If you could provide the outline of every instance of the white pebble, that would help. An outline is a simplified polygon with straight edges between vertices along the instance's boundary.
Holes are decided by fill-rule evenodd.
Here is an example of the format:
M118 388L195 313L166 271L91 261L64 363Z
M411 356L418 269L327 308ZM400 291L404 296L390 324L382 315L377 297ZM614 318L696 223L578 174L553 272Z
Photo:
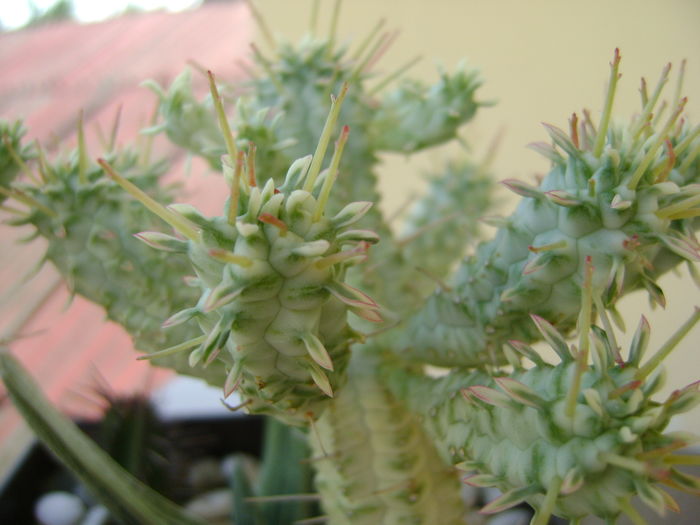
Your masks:
M100 505L98 505L91 508L88 512L83 520L80 525L104 525L109 518L109 512L107 508Z
M531 513L522 509L511 509L495 515L487 521L487 525L529 525L531 518Z
M84 505L80 498L68 492L57 491L48 493L40 498L35 505L34 510L35 516L42 525L76 525L82 517L85 511Z

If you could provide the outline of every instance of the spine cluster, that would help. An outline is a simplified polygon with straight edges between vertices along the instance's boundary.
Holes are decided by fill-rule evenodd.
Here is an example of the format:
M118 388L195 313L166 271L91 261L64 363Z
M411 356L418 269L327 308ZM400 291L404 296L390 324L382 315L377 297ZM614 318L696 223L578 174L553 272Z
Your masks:
M344 283L346 269L364 259L369 245L377 240L375 232L350 228L371 208L368 202L350 203L332 217L327 217L324 212L349 132L347 125L340 133L329 168L321 174L321 164L345 94L345 89L333 104L314 155L293 162L279 190L270 177L262 188L257 185L254 150L247 155L235 149L220 101L217 106L230 153L223 157L224 173L230 180L231 194L223 217L206 218L190 206L180 205L164 208L127 182L104 161L103 165L113 178L169 223L185 238L178 238L155 232L142 232L139 237L152 246L166 251L187 253L197 277L189 282L201 289L200 301L174 314L165 322L165 326L175 326L196 319L205 334L173 348L161 351L150 357L188 350L190 365L207 364L221 357L229 370L223 384L225 396L239 389L250 412L272 413L289 422L299 424L318 417L329 399L342 384L349 355L349 345L361 337L347 325L347 310L371 321L380 321L377 304L366 294ZM212 94L218 102L218 92L211 76Z
M511 179L503 183L523 198L512 217L489 221L499 227L494 239L478 246L475 255L462 262L447 288L440 288L408 322L400 355L444 366L475 366L504 363L503 345L508 339L535 340L538 336L529 320L529 314L540 315L566 333L574 327L580 304L584 260L591 256L595 269L593 284L601 293L595 307L615 312L615 303L625 292L645 287L654 303L666 303L656 280L660 274L684 261L695 262L700 258L694 232L697 209L698 155L697 143L698 127L692 128L682 117L686 99L674 101L673 112L661 123L651 117L669 73L666 68L653 94L644 96L643 112L624 128L610 124L619 60L617 53L612 65L610 86L602 121L596 129L588 115L581 121L574 115L571 120L571 134L547 125L554 146L538 142L532 146L552 160L552 169L537 187Z

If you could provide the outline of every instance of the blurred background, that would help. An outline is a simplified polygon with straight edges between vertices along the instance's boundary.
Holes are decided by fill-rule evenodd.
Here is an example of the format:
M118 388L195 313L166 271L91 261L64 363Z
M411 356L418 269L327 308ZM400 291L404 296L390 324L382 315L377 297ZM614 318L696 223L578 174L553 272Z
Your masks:
M595 118L599 114L614 48L621 49L621 77L613 113L624 120L640 109L639 84L642 75L654 84L666 62L672 62L676 73L683 58L688 60L683 92L690 97L686 112L695 123L700 117L700 3L696 0L669 0L662 2L631 0L591 0L584 2L553 0L500 0L491 2L458 0L347 0L342 3L338 26L339 39L357 42L367 35L378 20L386 17L388 30L397 29L401 33L374 70L379 74L392 72L414 57L423 57L408 73L429 82L437 79L437 66L450 70L463 60L481 70L484 82L479 98L496 104L482 109L461 134L467 147L432 150L411 158L410 164L401 155L385 155L381 183L384 198L382 205L389 214L424 186L419 173L446 157L465 154L482 159L496 136L501 139L492 168L497 179L518 178L529 181L549 168L547 160L525 147L530 142L548 140L542 121L567 129L570 115L587 107ZM184 67L187 58L218 65L231 77L242 73L232 65L249 51L245 43L256 30L243 2L101 2L65 2L51 12L51 2L1 2L0 21L5 35L0 36L0 56L14 33L42 30L37 27L19 29L22 25L48 23L48 19L65 19L54 23L67 24L66 18L99 24L98 20L128 11L133 18L138 10L158 8L181 12L178 20L194 17L202 10L232 6L223 22L219 19L215 35L207 34L206 19L198 32L167 35L175 41L187 39L179 66ZM665 310L650 313L645 294L632 294L621 304L631 336L642 312L652 319L652 344L660 345L688 316L694 305L700 304L700 294L684 272L664 278L662 284L670 303ZM274 35L296 42L310 27L311 0L257 0L256 4ZM700 331L694 331L668 360L669 374L666 392L700 379ZM334 0L322 0L317 31L322 34L330 28ZM0 104L0 118L29 117L33 114L24 107ZM697 410L675 424L685 429L700 432ZM508 214L514 201L504 190L499 194L501 213ZM59 59L75 50L58 47L45 50ZM197 48L218 56L217 60L196 56ZM122 25L122 38L130 39L129 25ZM269 51L263 39L257 38L263 51ZM673 93L676 75L666 92ZM2 251L12 247L3 239ZM143 77L158 75L158 70Z

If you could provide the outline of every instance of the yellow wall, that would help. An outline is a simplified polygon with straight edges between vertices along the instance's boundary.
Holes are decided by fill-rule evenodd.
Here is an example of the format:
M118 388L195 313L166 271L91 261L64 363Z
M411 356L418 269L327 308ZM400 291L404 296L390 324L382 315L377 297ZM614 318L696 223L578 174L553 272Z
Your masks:
M700 122L700 0L592 0L582 1L548 0L507 0L475 1L443 0L346 0L342 6L338 30L341 39L352 38L358 43L380 17L386 17L388 29L400 28L401 35L379 65L377 71L391 71L415 55L425 57L410 73L428 80L435 79L435 63L453 67L463 58L481 69L485 81L480 98L499 101L495 107L483 109L463 134L479 157L500 128L506 131L493 169L499 179L515 177L531 181L533 174L546 171L548 162L524 146L529 142L548 140L540 122L548 122L564 128L571 113L588 107L594 116L599 113L614 47L621 48L621 77L614 113L626 118L639 109L638 81L642 75L654 83L663 65L670 61L677 67L685 57L688 61L684 92L689 96L688 113L694 122ZM694 304L700 305L700 293L689 279L670 276L662 281L669 303L666 310L649 313L646 296L640 293L627 297L621 308L628 321L628 332L633 332L642 311L652 320L653 344L659 345L690 313ZM274 34L295 40L309 28L310 0L257 0L258 5ZM700 379L700 329L695 329L669 360L668 391ZM405 179L405 158L386 157L382 183L386 210L396 209L409 193L422 187L417 179L409 183ZM319 32L327 32L333 0L322 0L318 22ZM446 151L426 153L414 162L419 168L446 156ZM700 418L697 410L679 424L685 428L700 433ZM513 200L505 202L502 213L508 213Z

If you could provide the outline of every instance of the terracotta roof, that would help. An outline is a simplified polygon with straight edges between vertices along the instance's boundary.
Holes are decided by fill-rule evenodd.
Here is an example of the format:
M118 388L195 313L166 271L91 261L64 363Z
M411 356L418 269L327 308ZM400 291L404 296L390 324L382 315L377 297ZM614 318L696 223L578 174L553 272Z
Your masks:
M109 129L119 107L123 106L119 140L133 139L145 122L155 102L153 94L138 84L148 77L167 85L191 59L229 80L243 73L236 63L245 59L252 34L251 18L243 2L218 2L175 15L161 12L125 16L101 23L83 25L67 22L0 35L0 119L24 118L31 137L48 144L55 140L73 142L77 116L82 108L88 133L98 127ZM64 411L77 418L91 418L99 412L97 404L86 399L100 384L103 376L112 392L123 394L159 384L171 376L168 371L154 369L144 362L137 361L129 339L119 326L104 321L104 311L77 296L68 307L69 295L54 269L46 266L35 276L23 282L22 278L40 258L45 248L39 240L20 246L15 241L25 233L3 226L0 231L0 340L11 340L11 350L27 365L52 400ZM0 384L0 476L26 445L31 436L6 398ZM194 162L191 176L186 179L187 200L210 211L221 206L220 178L207 175L204 165ZM185 159L176 155L171 176L183 175ZM200 78L200 89L206 90L205 80ZM87 141L96 144L94 132ZM170 153L161 145L160 153ZM206 176L206 184L198 184Z

